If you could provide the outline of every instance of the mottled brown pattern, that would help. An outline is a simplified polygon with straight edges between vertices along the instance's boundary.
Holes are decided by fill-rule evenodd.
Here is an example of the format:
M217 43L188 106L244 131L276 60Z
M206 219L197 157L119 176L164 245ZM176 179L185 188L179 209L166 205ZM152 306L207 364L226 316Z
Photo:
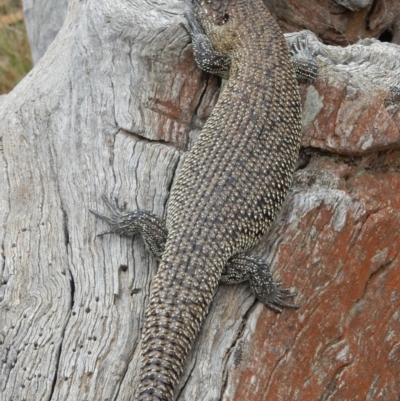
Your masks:
M198 16L215 50L231 58L229 79L219 100L196 143L187 158L172 191L167 216L168 238L157 275L153 280L151 297L147 308L142 347L142 362L138 400L172 400L174 391L182 372L185 360L210 305L225 265L231 257L248 251L266 231L279 210L289 187L298 153L300 136L300 103L297 84L285 41L278 27L260 0L238 1L212 1L202 2L204 12ZM221 11L229 15L221 18Z

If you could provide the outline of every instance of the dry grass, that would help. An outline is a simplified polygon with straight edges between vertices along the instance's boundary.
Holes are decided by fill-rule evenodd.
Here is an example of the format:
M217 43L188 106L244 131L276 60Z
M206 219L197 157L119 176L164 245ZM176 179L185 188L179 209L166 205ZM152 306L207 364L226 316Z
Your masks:
M21 0L0 0L0 94L9 93L13 88L29 71L32 67L32 63L31 58L28 40L24 23L21 19L22 13Z

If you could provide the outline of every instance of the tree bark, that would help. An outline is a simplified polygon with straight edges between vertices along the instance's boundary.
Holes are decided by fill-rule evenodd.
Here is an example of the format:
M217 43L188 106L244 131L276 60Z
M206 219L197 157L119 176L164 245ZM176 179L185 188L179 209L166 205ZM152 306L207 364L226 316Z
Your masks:
M151 280L157 265L140 238L95 237L108 227L89 213L89 208L103 211L102 194L128 202L128 209L147 209L161 216L165 215L169 192L180 165L218 97L218 80L199 71L194 62L189 37L181 25L184 4L177 1L71 1L64 26L34 70L8 95L0 97L1 144L0 183L3 190L0 202L0 238L2 253L0 296L0 400L133 400L139 360L140 332ZM371 41L344 49L322 45L309 31L287 37L290 44L300 37L316 53L321 73L315 84L303 84L304 161L285 205L271 232L254 251L266 258L284 285L298 289L299 311L286 310L279 317L257 302L246 284L220 287L187 365L177 393L177 400L317 400L396 399L398 392L400 332L398 321L400 274L399 248L400 204L397 194L400 189L400 114L396 93L388 89L400 84L400 47ZM357 373L364 379L359 385Z
M61 28L65 19L67 8L67 0L22 0L25 23L27 30L31 53L34 64L36 64L44 54L49 46L51 44Z

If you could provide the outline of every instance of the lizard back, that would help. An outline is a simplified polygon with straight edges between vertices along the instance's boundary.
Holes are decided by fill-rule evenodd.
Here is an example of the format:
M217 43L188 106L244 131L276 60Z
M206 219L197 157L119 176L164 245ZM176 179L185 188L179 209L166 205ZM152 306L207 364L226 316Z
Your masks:
M142 357L138 400L154 401L159 400L170 401L182 372L184 363L198 333L216 290L224 267L231 256L248 251L266 231L280 209L290 185L299 150L301 119L300 102L297 82L283 35L261 0L208 0L201 3L202 12L201 21L207 35L215 49L231 59L229 78L213 111L194 146L188 154L171 193L167 214L168 237L158 272L152 283L151 296L147 307L142 346ZM218 25L220 14L226 21Z

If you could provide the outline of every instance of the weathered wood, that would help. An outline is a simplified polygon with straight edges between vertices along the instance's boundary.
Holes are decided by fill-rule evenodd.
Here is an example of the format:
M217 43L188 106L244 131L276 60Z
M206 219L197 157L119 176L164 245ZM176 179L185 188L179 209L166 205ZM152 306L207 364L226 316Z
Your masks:
M38 65L9 95L0 97L1 144L0 183L0 241L2 248L0 299L0 400L131 400L137 376L140 329L151 278L156 270L156 262L145 249L142 240L95 235L108 228L89 213L89 208L103 210L101 194L116 196L128 202L128 208L146 208L161 216L165 211L168 195L179 165L218 96L217 80L201 73L195 66L188 37L181 25L182 2L87 0L72 0L64 27ZM390 85L399 85L399 47L392 45L351 47L344 50L322 45L311 34L301 33L318 55L322 73L314 85L303 84L305 134L304 145L310 147L311 163L297 173L293 189L273 230L255 251L267 257L284 284L297 288L300 311L286 311L278 317L255 301L247 285L220 287L186 369L178 400L231 400L298 399L353 400L351 391L342 393L353 386L363 395L399 393L397 381L383 382L378 378L400 375L396 348L400 342L398 319L399 297L398 215L399 150L399 106L383 106ZM391 136L387 139L388 126L377 126L370 141L359 142L357 124L350 124L346 131L335 131L335 124L359 93L366 97L369 107L391 125ZM380 359L359 388L354 377L358 367L369 364L375 355L373 341L363 335L368 350L355 346L363 320L379 335ZM380 332L379 319L372 319L373 307L384 317L384 331ZM340 93L339 106L332 108L333 94ZM328 155L321 158L315 148Z
M27 29L28 36L33 62L36 64L46 51L49 46L53 41L62 26L66 16L68 1L66 0L22 0L25 24Z
M173 141L180 131L186 131L204 85L198 73L187 78L176 66L186 63L194 70L188 38L183 28L172 22L176 15L172 3L155 10L152 2L129 5L124 2L73 1L64 28L39 64L1 104L2 160L1 240L3 252L1 296L1 398L24 400L69 399L74 400L115 398L136 346L143 309L156 263L145 250L142 242L123 238L112 236L97 239L96 234L105 228L89 212L89 207L101 210L101 194L117 195L133 208L145 208L162 215L180 153L174 146L144 140L161 131L166 142ZM182 114L168 118L157 102L169 95L168 108L181 103L181 93L189 88L194 98L193 104L182 104Z

